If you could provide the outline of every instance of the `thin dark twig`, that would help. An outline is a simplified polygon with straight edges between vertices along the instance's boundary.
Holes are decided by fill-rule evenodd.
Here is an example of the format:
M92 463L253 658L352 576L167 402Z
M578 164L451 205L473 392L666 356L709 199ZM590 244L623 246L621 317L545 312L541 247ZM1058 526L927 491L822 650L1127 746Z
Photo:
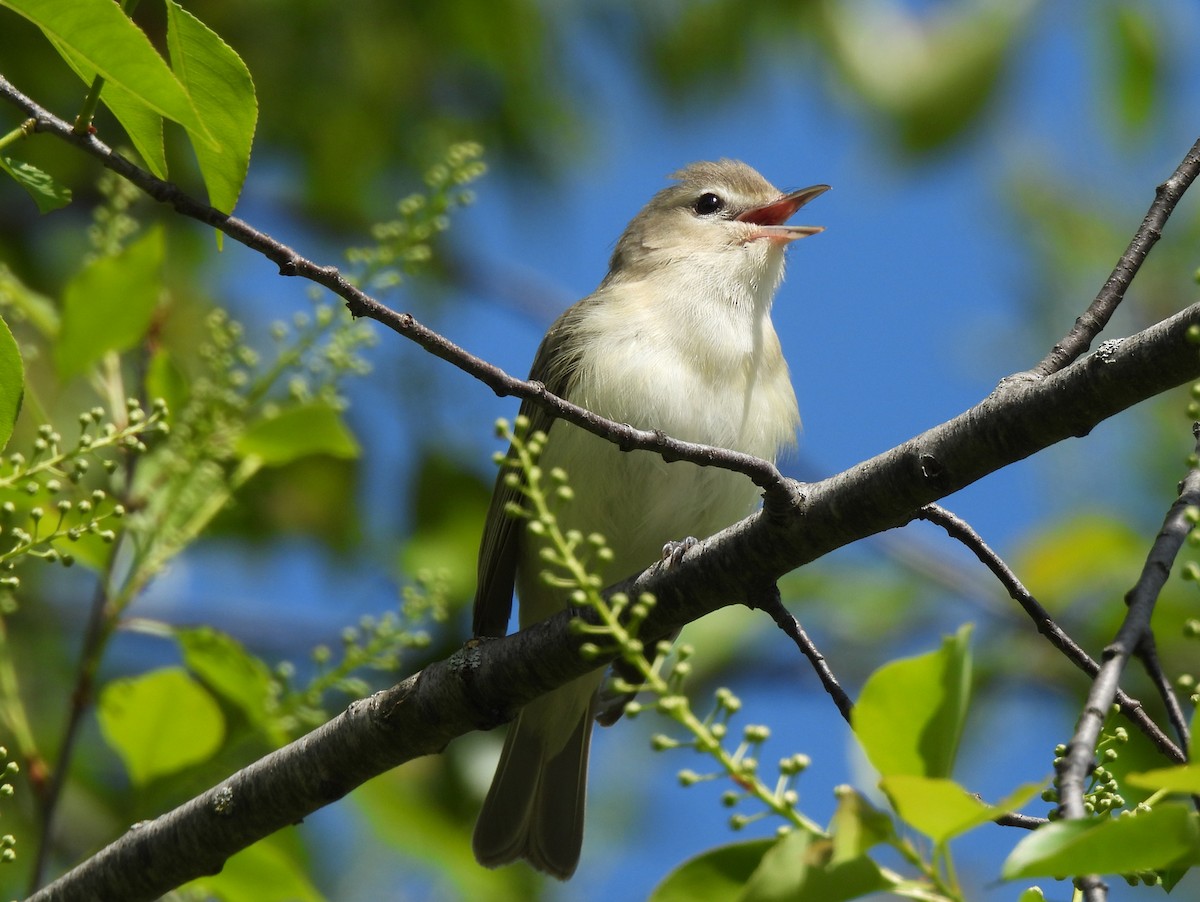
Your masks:
M748 596L753 602L753 607L769 614L781 630L790 637L812 665L825 690L833 700L844 720L850 724L853 704L833 673L825 657L819 650L798 621L783 604L777 584L773 582Z
M1091 678L1095 678L1101 666L1065 632L1056 624L1047 611L1026 588L1011 569L967 522L939 505L931 504L920 509L917 516L941 527L952 537L964 544L997 578L1011 597L1021 606L1033 621L1038 631L1072 663ZM1178 763L1186 762L1185 754L1146 713L1141 702L1118 688L1115 699L1123 715L1136 727L1149 738L1163 755Z
M159 202L172 206L178 213L211 226L276 263L282 276L297 276L323 286L342 298L353 316L373 319L486 384L499 396L512 396L538 403L558 417L617 444L622 450L645 450L655 452L668 462L687 461L700 466L712 466L743 474L781 504L790 504L791 492L785 479L771 462L740 452L676 439L656 430L644 430L603 418L552 393L540 382L518 379L460 347L417 321L411 314L395 311L350 283L335 266L321 266L240 219L220 211L188 195L172 182L161 180L111 149L93 134L75 134L70 124L49 112L0 76L0 97L22 110L32 120L32 131L50 134L79 148Z
M1036 375L1045 376L1062 369L1086 353L1095 337L1102 331L1123 299L1126 291L1153 247L1162 235L1162 230L1179 200L1200 172L1200 140L1196 141L1172 175L1156 188L1156 195L1141 224L1096 297L1070 330L1032 371Z
M1168 718L1179 740L1179 744L1185 755L1189 754L1190 744L1190 731L1187 718L1183 711L1172 683L1164 671L1157 653L1157 644L1152 632L1147 631L1136 649L1135 654L1154 684L1165 706Z

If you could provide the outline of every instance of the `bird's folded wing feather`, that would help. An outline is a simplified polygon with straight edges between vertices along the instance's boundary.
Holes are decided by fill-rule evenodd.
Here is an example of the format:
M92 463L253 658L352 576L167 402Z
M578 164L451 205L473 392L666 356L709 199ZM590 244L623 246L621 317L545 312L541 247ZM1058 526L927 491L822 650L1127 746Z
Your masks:
M515 576L526 521L506 513L509 503L526 504L519 489L506 484L506 476L513 470L507 465L500 469L486 517L479 557L473 626L475 636L501 636L505 634L511 613ZM569 349L573 333L572 327L582 304L569 309L553 324L540 345L528 379L542 382L548 391L565 398L575 369ZM526 400L521 405L519 413L529 421L528 434L540 431L548 434L555 418L543 405Z

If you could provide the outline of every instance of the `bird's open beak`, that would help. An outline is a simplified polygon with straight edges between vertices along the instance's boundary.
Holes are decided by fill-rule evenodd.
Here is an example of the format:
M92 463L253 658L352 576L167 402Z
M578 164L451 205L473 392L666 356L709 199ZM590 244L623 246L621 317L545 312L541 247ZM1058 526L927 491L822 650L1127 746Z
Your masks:
M806 204L829 189L829 185L820 184L787 193L768 204L743 212L736 219L763 227L753 234L752 238L767 238L783 243L809 236L824 231L824 226L785 225L786 221L798 210Z

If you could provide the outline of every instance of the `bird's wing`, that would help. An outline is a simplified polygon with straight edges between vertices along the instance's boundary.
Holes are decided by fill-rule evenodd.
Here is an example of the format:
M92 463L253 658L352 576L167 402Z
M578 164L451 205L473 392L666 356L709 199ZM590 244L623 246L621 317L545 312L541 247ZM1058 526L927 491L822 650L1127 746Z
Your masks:
M510 501L524 506L525 500L519 490L506 484L505 477L513 470L504 465L497 477L486 518L479 554L473 625L474 636L501 636L505 634L511 613L515 576L522 538L525 532L525 520L505 513ZM566 396L575 369L569 349L574 332L572 327L583 304L578 304L565 312L549 329L535 356L529 379L542 382L549 391L561 397ZM518 412L529 420L528 434L538 431L548 433L555 417L543 407L526 399Z

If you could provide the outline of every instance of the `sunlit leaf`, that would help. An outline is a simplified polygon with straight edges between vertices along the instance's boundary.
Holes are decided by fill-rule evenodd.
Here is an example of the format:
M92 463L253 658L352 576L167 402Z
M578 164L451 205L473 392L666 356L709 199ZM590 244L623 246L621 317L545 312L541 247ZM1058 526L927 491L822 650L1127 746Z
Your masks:
M173 70L187 91L208 131L216 140L216 145L193 137L192 142L208 192L210 205L226 213L233 211L247 172L257 117L257 102L250 72L236 52L215 33L173 0L167 0L167 38Z
M1134 786L1151 790L1165 790L1169 792L1200 795L1200 763L1192 763L1181 765L1127 774L1124 779Z
M838 863L858 858L870 849L882 842L886 841L896 833L891 816L873 806L858 792L849 787L839 787L836 791L838 804L829 826L833 847L832 861Z
M967 708L971 664L968 644L971 628L965 625L953 636L945 637L941 650L921 656L893 661L878 669L866 682L853 711L853 729L870 761L881 776L902 775L945 777L951 772Z
M208 627L175 630L175 636L183 655L184 664L190 672L212 691L241 711L252 725L274 739L282 741L282 734L277 734L268 712L272 689L271 675L265 663L250 653L232 637Z
M267 466L279 466L310 455L322 454L347 459L358 457L359 446L337 410L327 404L319 403L304 403L286 408L276 415L259 420L250 426L237 441L236 450L240 457L254 459Z
M133 678L113 680L100 693L98 714L101 730L108 744L120 755L134 785L142 785L208 759L220 745L224 736L224 720L217 704L207 692L179 668L165 668Z
M1007 879L1042 876L1063 877L1085 874L1117 874L1165 868L1175 864L1200 862L1200 832L1196 813L1183 804L1161 803L1149 811L1130 816L1053 822L1041 827L1020 841L1010 854L1003 867L1003 876Z
M159 115L180 123L203 137L209 133L198 117L186 92L144 33L131 21L118 4L109 2L78 2L74 0L0 0L0 5L7 6L36 24L56 46L67 48L109 83L119 86Z
M148 169L159 178L167 178L167 165L163 140L163 117L138 96L117 83L105 83L101 95L104 103L121 125ZM84 82L90 84L96 76L96 69L70 47L56 40L51 39L60 55Z
M833 843L828 839L818 837L801 830L793 830L772 845L736 899L740 902L842 902L889 889L893 884L872 860L865 855L836 863L832 861ZM706 898L723 898L719 895Z
M777 842L773 838L729 844L711 849L685 862L670 873L655 889L649 898L649 902L691 902L696 899L735 899L762 861L763 857Z
M880 785L902 820L937 843L943 843L982 824L987 823L1002 815L1018 809L1039 793L1043 784L1025 784L994 806L987 804L971 796L965 788L948 779L905 775L894 775L883 778Z

